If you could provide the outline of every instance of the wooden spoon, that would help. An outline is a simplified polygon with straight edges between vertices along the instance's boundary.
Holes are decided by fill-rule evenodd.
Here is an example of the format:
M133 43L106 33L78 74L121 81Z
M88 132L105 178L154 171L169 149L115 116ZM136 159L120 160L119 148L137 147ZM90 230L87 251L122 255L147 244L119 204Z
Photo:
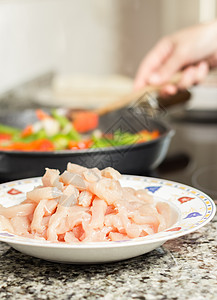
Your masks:
M74 121L74 125L76 130L82 133L95 129L98 125L98 118L103 115L116 110L120 109L141 98L141 97L154 92L158 92L165 84L157 86L155 85L150 85L146 86L139 90L130 93L121 97L114 102L108 104L100 108L91 111L85 110L77 110L73 109L69 111L69 117ZM167 84L177 84L181 77L181 73L176 73L172 78ZM149 97L144 97L144 101L148 101Z
M108 104L100 108L94 110L94 112L100 116L104 115L105 114L124 107L128 105L132 102L137 100L144 95L145 97L145 94L149 94L155 92L159 92L160 89L167 84L173 84L173 85L177 84L180 80L182 74L180 73L176 73L171 79L170 81L165 84L161 85L148 85L140 89L141 90L134 91L126 95L125 95L118 99L114 102ZM144 100L145 102L145 98L144 96Z

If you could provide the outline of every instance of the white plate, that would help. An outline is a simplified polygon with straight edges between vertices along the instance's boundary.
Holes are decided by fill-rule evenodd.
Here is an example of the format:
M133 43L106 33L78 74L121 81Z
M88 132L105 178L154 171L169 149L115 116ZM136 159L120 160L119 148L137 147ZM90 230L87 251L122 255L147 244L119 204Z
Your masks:
M174 182L155 178L124 175L120 182L122 186L129 186L136 189L143 188L147 189L149 193L153 195L156 200L165 201L169 203L173 208L174 214L178 214L178 220L168 229L159 233L145 237L125 241L113 242L84 243L76 244L53 243L45 241L40 241L21 237L5 232L0 232L0 241L6 242L12 247L23 253L47 260L66 263L102 263L122 260L134 257L148 252L160 246L168 240L176 238L192 232L207 224L214 216L216 210L215 205L211 199L205 194L194 188ZM7 207L17 204L25 199L25 193L41 183L41 178L31 178L12 182L0 184L0 204Z

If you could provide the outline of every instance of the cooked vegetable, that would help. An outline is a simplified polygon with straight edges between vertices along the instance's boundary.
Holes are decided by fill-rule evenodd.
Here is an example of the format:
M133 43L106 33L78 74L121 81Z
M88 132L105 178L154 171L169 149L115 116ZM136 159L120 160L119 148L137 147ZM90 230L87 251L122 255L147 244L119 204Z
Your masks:
M70 125L70 122L65 116L58 114L57 110L53 109L55 110L52 110L52 114L53 118L55 118L59 123L62 129L65 128L69 123Z
M108 134L101 137L98 137L94 135L92 137L93 142L92 148L106 147L113 146L120 146L129 145L137 143L146 142L158 137L160 132L156 131L150 132L146 130L141 131L135 134L134 134L127 132L123 132L120 130L116 130L113 135Z
M0 125L0 133L3 134L15 134L20 133L20 129L19 129L9 126L1 124Z
M98 116L96 113L87 111L82 111L84 112L77 112L75 115L74 119L74 123L73 123L75 128L78 132L83 133L88 131L93 130L98 127Z
M80 112L76 115L75 119L71 121L57 110L53 110L50 115L40 109L36 110L36 114L38 121L25 127L23 130L6 125L0 124L0 150L31 151L42 151L67 150L72 150L118 146L129 145L149 141L158 137L160 133L156 130L152 132L145 130L136 133L122 132L120 129L111 134L104 134L100 131L96 130L90 135L85 137L80 135L79 132L85 132L95 128L98 123L98 117L95 113L89 112Z

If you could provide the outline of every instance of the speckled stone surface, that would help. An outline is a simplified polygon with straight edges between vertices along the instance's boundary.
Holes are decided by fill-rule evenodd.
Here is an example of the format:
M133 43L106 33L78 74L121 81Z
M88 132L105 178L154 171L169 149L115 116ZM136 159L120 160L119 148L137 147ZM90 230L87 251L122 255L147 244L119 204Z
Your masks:
M4 243L0 243L0 299L104 299L108 300L113 299L145 299L149 300L168 299L217 299L217 215L209 224L192 234L173 240L167 242L161 247L145 255L125 261L101 265L72 265L53 263L30 257L20 253L14 250Z

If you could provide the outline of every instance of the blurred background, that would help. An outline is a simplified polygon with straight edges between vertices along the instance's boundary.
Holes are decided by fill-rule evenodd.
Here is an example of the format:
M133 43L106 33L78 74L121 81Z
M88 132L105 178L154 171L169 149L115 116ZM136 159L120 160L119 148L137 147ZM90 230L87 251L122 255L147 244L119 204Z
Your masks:
M216 17L217 9L217 0L211 0L107 0L5 0L0 0L0 93L3 93L25 82L52 71L62 75L92 75L99 76L104 75L119 74L133 78L139 63L144 55L161 36L172 32L180 28L200 22L210 21Z

